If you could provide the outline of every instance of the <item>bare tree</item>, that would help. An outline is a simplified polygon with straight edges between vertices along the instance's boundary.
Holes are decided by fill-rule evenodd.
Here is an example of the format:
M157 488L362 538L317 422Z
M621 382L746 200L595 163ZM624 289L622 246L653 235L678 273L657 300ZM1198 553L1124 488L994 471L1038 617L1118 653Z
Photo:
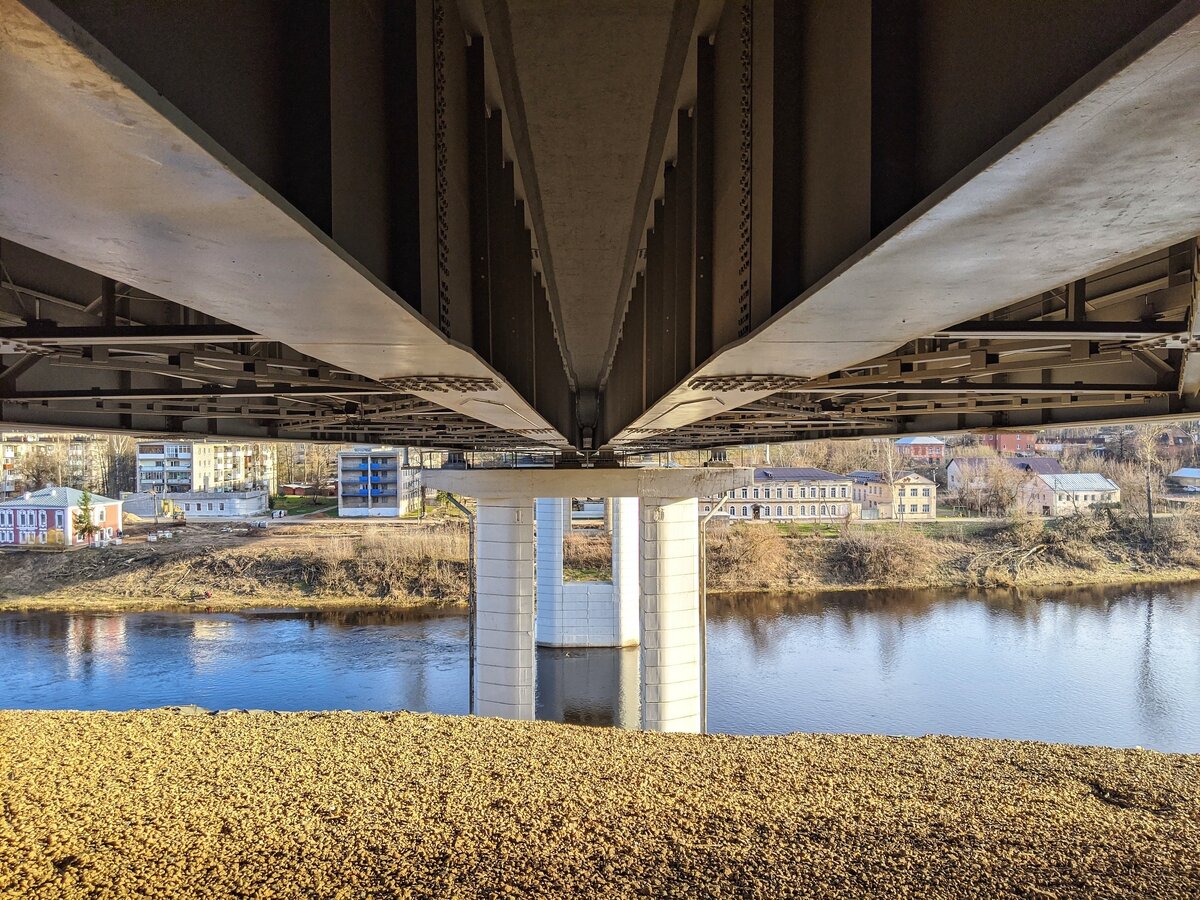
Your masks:
M1157 476L1161 475L1162 463L1160 453L1160 438L1166 431L1161 424L1153 422L1137 424L1127 433L1128 441L1127 447L1130 453L1140 466L1144 476L1148 531L1153 529L1153 484Z
M1002 458L997 457L989 460L983 472L984 492L984 504L994 515L1003 516L1011 513L1016 507L1019 494L1026 475Z
M60 443L40 442L31 447L19 460L19 469L25 490L38 490L52 483L60 482L66 459L65 448Z
M895 478L903 463L900 453L894 441L890 439L879 439L874 442L880 472L884 478L889 492L894 517L903 522L905 504L896 502Z
M134 491L136 487L136 442L133 438L123 435L113 435L108 437L106 454L102 462L102 469L104 476L105 493L111 497L119 497L123 491Z

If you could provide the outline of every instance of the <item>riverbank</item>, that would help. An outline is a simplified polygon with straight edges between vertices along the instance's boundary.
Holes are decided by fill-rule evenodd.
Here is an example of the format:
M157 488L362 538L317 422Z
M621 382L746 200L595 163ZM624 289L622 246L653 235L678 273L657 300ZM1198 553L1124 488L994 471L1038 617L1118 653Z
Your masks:
M413 714L198 714L149 713L0 713L0 897L218 897L673 896L1067 896L1194 897L1200 890L1200 757L1004 741L815 735L762 738L685 736Z
M206 525L176 528L173 538L149 543L134 536L122 546L65 553L7 552L0 556L0 610L121 611L202 609L220 611L257 607L350 608L465 607L469 580L467 528L460 522L360 522L335 519L280 525L267 529ZM709 528L707 547L709 592L813 592L907 588L1051 587L1069 585L1107 585L1200 580L1200 526L1192 516L1161 519L1150 531L1142 521L1125 517L1091 516L1050 521L896 524L808 527L755 523ZM569 579L603 578L611 566L611 543L596 531L571 534L563 556Z

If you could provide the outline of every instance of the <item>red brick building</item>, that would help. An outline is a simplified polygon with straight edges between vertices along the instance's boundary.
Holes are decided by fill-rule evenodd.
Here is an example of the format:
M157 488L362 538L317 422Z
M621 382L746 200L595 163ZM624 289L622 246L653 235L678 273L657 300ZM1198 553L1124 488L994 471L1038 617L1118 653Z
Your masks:
M977 435L979 444L993 450L1002 455L1032 454L1036 451L1037 437L1037 432L1001 432Z

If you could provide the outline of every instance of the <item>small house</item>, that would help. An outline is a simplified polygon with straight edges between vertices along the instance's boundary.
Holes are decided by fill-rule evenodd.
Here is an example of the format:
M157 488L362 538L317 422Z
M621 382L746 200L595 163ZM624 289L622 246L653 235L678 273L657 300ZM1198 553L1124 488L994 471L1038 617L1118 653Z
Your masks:
M94 542L106 542L117 537L122 527L122 501L91 494L86 502L91 511L90 520L95 529L90 536L81 532L79 519L84 502L85 492L73 488L49 486L0 503L0 547L56 546L64 549Z
M1071 473L1067 474L1041 475L1024 483L1018 494L1018 501L1030 514L1061 517L1086 512L1100 505L1113 505L1121 503L1120 488L1108 478L1097 473Z

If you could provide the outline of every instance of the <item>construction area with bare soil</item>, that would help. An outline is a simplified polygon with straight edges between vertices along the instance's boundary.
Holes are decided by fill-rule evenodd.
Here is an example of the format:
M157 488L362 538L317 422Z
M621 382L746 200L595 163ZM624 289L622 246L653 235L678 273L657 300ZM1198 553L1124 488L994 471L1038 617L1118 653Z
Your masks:
M770 737L694 736L403 713L206 713L161 711L124 713L0 712L0 896L11 898L149 897L773 897L1088 897L1191 898L1200 894L1200 756L1008 741L821 735Z

